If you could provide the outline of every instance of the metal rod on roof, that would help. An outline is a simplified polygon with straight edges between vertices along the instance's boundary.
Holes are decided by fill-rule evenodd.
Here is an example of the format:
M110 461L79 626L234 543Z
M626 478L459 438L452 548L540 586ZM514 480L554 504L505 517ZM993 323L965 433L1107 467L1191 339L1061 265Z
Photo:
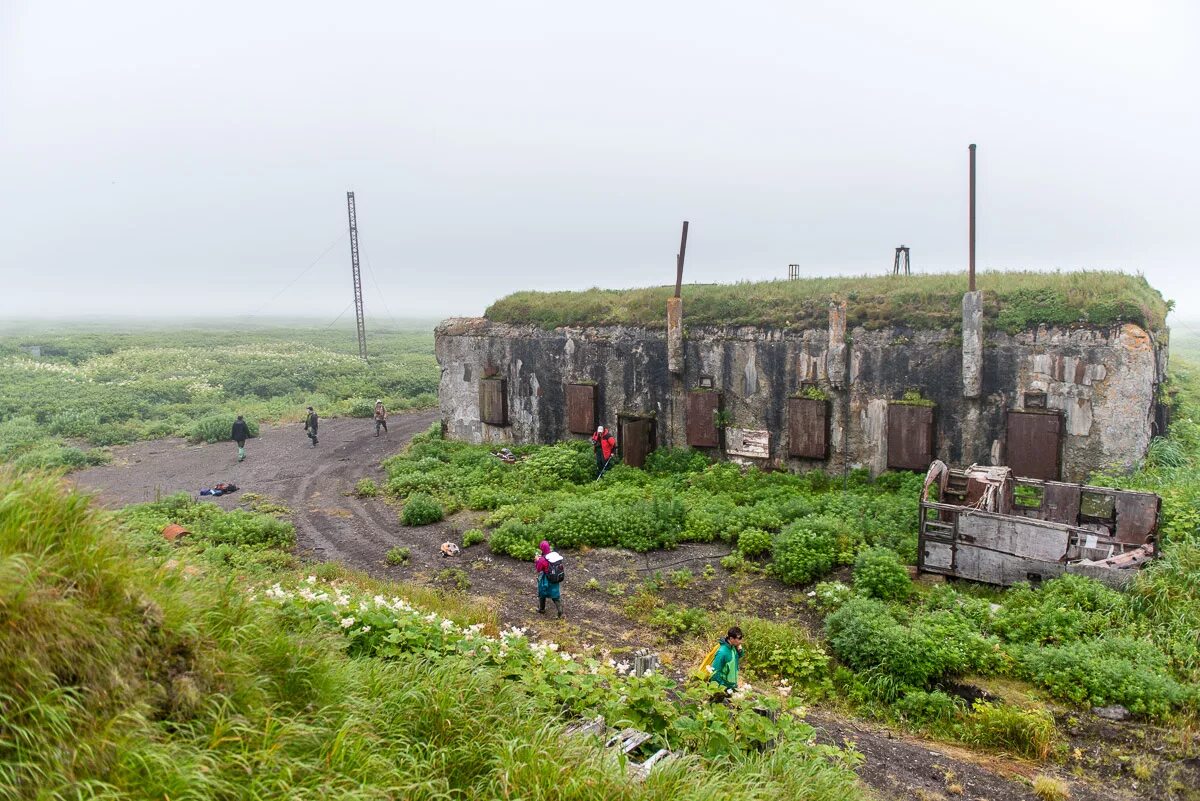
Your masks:
M689 223L685 220L682 224L682 233L680 250L677 256L677 274L674 297L678 299L681 295L681 288L684 262L686 250L688 227Z
M976 233L976 144L969 144L969 291L976 292L975 267Z

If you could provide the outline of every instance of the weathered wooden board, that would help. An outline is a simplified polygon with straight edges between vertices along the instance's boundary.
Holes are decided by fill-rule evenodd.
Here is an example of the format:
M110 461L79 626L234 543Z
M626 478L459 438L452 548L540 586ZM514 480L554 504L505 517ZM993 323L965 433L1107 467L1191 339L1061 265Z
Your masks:
M1074 484L1047 482L1044 487L1044 493L1042 509L1043 519L1070 525L1077 525L1080 509L1081 486Z
M639 468L643 467L647 456L653 448L653 420L643 419L624 420L620 427L620 446L623 460L625 464Z
M479 380L479 400L480 420L484 423L497 426L504 426L508 425L507 406L507 380L500 378L488 378Z
M953 549L949 543L937 542L926 540L923 551L922 567L926 569L941 570L950 570L953 562Z
M770 457L769 442L769 431L732 428L726 428L726 450L728 454L745 457L766 459Z
M594 433L596 425L597 394L595 385L587 384L567 384L567 404L568 432L578 434L590 434Z
M1157 527L1158 510L1160 502L1157 495L1132 492L1116 492L1116 537L1123 542L1137 544L1144 544Z
M1056 560L1065 556L1069 542L1069 532L1061 526L1031 519L1012 518L990 515L963 513L958 520L959 542L1035 559Z
M1062 430L1061 412L1034 412L1008 411L1006 445L1006 461L1015 476L1056 482L1061 477L1060 461Z
M824 460L828 457L829 401L809 398L788 398L788 456Z
M888 442L887 463L888 468L926 470L933 458L933 407L891 403L888 407L887 442Z
M686 413L686 437L688 445L694 447L719 447L719 433L715 416L722 408L723 396L721 392L709 391L694 391L688 393Z

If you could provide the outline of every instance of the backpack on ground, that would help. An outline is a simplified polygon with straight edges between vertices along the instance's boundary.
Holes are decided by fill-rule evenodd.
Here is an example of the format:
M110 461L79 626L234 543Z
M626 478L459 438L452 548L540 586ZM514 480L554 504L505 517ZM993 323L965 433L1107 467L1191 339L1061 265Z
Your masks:
M551 551L545 557L549 565L546 575L547 579L550 583L557 584L562 582L565 577L565 562L562 556L555 551Z

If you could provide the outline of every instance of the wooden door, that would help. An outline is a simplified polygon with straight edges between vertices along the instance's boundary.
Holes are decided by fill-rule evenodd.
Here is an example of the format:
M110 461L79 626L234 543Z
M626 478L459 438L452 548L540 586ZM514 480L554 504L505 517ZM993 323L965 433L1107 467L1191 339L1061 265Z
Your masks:
M1060 478L1060 465L1062 418L1059 412L1037 412L1009 411L1007 416L1006 461L1015 476L1057 482Z

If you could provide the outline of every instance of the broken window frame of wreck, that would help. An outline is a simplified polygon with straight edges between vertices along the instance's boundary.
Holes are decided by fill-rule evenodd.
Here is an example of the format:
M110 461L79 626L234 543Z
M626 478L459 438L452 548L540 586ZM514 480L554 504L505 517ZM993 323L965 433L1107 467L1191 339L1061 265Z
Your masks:
M928 474L919 505L918 567L919 571L1007 586L1020 582L1036 583L1068 573L1091 577L1117 589L1125 586L1142 566L1155 557L1161 501L1158 495L1064 482L1050 482L1013 476L1010 468L972 466L964 470L947 470L942 462L935 462ZM1111 510L1105 515L1089 515L1084 502L1089 496ZM1024 504L1016 497L1018 488L1038 496L1038 505ZM940 480L939 502L928 500L932 486Z
M932 406L931 456L952 465L1021 463L1020 454L1008 453L1010 413L1058 415L1059 442L1038 462L1049 466L1041 477L1081 482L1096 468L1132 469L1142 458L1157 429L1158 391L1165 376L1167 357L1166 331L1148 331L1130 322L1108 326L1039 326L1014 333L984 329L976 303L963 303L963 331L918 329L898 324L875 328L847 327L847 304L829 304L827 326L802 330L753 326L689 326L683 331L617 325L567 326L550 329L471 318L448 319L435 330L435 348L441 371L439 402L447 436L475 443L516 444L548 443L589 436L570 427L568 395L570 384L594 386L595 421L618 433L622 419L654 419L655 447L683 447L698 425L688 419L689 396L698 389L720 394L723 434L717 447L703 449L710 455L765 467L801 471L820 468L835 475L863 466L876 475L889 466L889 408L913 389ZM789 417L804 405L790 402L812 389L825 398L827 415L816 433L828 432L824 448L791 441L799 427ZM496 378L507 379L503 426L481 420L479 382Z

